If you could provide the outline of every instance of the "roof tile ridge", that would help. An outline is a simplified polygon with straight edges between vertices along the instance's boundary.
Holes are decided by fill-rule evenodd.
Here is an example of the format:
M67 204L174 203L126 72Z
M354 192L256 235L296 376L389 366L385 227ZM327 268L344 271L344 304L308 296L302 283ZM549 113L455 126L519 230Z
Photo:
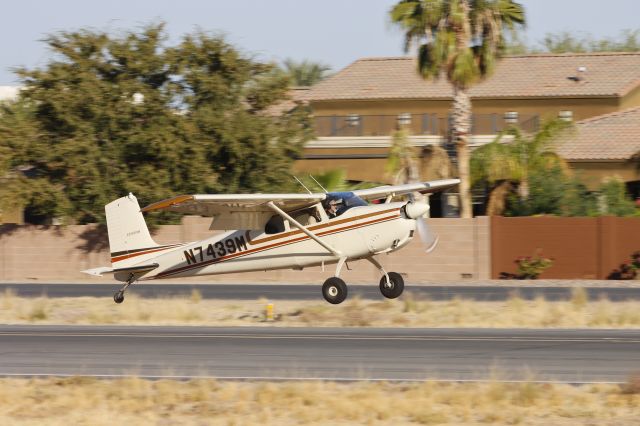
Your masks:
M334 74L322 80L316 84L310 86L309 95L313 97L313 92L320 88L329 84L335 78L345 73L350 69L356 65L361 59L357 59L340 70Z
M618 116L620 116L635 112L640 110L640 106L634 106L624 110L616 111L596 116L581 120L577 121L576 124L586 124L595 122Z
M547 52L506 55L503 56L504 59L511 58L532 58L538 57L542 58L551 57L578 57L601 56L640 56L640 52L611 51L612 52L576 52L554 53Z
M368 61L377 61L400 60L409 60L414 59L410 56L395 56L391 57L367 57L359 58L349 64L343 68L339 71L329 77L310 87L309 93L311 97L314 91L330 83L333 79L346 73L351 69L361 62Z
M353 63L364 61L384 61L405 60L412 60L416 59L412 56L404 55L406 56L386 56L374 57L376 56L359 58Z

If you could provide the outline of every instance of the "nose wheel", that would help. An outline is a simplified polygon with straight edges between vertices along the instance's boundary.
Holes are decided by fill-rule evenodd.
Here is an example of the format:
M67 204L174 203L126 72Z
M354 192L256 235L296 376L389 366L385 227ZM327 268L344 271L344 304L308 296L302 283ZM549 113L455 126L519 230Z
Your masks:
M337 277L331 277L325 281L322 287L322 294L326 301L332 304L339 304L343 302L347 297L348 291L346 283L341 279Z
M399 273L394 272L390 272L387 274L389 279L387 282L387 277L383 275L381 279L379 284L380 290L383 296L387 298L392 299L399 297L402 293L404 289L404 281L402 277Z

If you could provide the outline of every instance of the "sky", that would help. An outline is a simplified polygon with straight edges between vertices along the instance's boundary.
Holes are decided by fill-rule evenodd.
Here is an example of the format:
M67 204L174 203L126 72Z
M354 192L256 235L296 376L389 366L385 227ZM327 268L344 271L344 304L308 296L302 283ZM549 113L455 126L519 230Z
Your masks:
M336 71L361 57L402 55L402 33L391 25L387 17L388 11L398 0L268 0L223 1L219 0L61 0L51 1L21 0L4 2L0 19L0 86L20 84L10 68L21 66L31 69L45 66L52 56L42 40L49 34L86 28L118 34L124 31L135 30L149 23L166 22L170 44L177 43L183 35L198 29L226 35L228 40L243 51L266 61L281 61L287 58L298 60L308 59L326 64ZM524 37L531 44L541 41L546 33L566 31L592 35L597 38L618 36L623 29L640 29L640 0L520 0L525 7L528 24Z

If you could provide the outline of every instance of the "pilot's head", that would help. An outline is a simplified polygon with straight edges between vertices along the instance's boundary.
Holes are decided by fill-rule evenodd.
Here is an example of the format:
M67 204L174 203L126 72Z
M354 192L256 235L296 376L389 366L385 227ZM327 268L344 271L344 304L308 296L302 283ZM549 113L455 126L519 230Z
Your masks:
M330 200L326 203L325 208L325 210L328 216L331 217L335 217L337 212L337 204L338 204L337 200Z

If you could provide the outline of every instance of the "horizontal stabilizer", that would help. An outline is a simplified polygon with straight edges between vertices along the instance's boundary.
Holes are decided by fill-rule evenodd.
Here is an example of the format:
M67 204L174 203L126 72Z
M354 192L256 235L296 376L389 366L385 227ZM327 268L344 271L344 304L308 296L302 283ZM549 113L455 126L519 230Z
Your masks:
M136 274L139 273L145 273L157 268L159 266L156 262L152 264L131 266L131 267L118 268L100 267L82 271L84 273L95 276L101 276L106 273L110 273L114 274L127 272Z

